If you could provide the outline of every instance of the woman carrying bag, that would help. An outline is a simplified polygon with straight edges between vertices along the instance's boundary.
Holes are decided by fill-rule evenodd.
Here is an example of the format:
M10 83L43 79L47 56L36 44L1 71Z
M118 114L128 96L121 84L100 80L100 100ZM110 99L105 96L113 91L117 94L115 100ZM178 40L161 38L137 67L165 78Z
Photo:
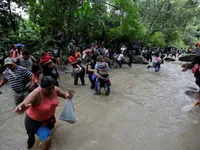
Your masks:
M15 108L14 112L18 113L22 113L26 111L25 124L26 130L28 135L28 139L27 143L28 145L28 149L32 148L34 146L35 140L35 135L36 133L41 140L42 141L40 145L42 150L47 150L50 148L51 144L51 131L54 127L56 121L54 115L57 107L59 103L58 97L61 97L65 99L72 99L72 98L74 94L74 90L69 88L68 92L65 92L58 87L55 86L55 81L53 77L49 76L44 76L42 80L41 81L41 85L29 94L22 103L21 103Z

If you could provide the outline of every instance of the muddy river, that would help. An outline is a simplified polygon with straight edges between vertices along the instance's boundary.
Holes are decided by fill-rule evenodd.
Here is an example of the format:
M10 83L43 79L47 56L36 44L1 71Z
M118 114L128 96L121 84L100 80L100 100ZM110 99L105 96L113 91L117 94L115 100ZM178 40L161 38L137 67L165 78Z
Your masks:
M196 99L184 93L192 88L197 88L194 82L195 80L191 72L181 73L181 66L182 62L176 62L167 62L161 67L161 71L156 73L151 69L147 69L145 65L133 65L132 68L125 66L121 69L111 69L111 73L112 91L110 97L93 95L93 91L89 89L89 82L86 76L86 87L80 86L74 87L76 92L73 99L78 120L75 124L71 125L58 119L60 114L63 109L66 101L60 98L60 104L56 111L57 121L56 126L54 130L51 150L200 150L200 108L196 108L190 112L182 112L183 107L194 102ZM24 126L24 115L14 114L12 111L14 107L12 92L7 85L0 89L3 94L0 94L0 150L25 150L27 137ZM64 90L73 87L73 80L70 74L62 73L60 85ZM38 149L38 139L33 149Z

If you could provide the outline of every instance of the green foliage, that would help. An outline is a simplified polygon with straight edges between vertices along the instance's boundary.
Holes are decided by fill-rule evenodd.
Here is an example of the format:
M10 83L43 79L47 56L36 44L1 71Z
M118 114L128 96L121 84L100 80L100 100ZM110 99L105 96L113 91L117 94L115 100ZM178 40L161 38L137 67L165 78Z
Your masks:
M116 26L110 29L109 32L109 37L112 38L118 39L123 38L127 39L132 42L139 38L141 38L144 33L143 30L142 24L141 24L139 16L137 12L137 9L132 1L130 0L125 1L121 0L117 0L113 1L118 7L119 5L120 13L119 15L115 14L111 14L112 18L109 19L113 19L113 24L115 24L115 22L119 22L119 26ZM113 11L112 13L114 13Z
M165 39L165 35L163 33L159 32L155 32L151 37L151 41L150 41L154 46L165 47L166 46Z
M194 25L195 18L199 16L200 12L199 13L198 1L196 0L178 0L180 1L168 0L159 1L151 0L135 0L135 2L138 8L140 8L139 10L143 25L147 28L147 32L144 38L145 41L149 41L151 36L154 32L161 32L165 35L165 39L168 45L170 42L174 42L182 40L183 40L188 37L182 37L187 35L186 32L186 27L189 26ZM184 43L187 44L192 44L190 43Z
M178 47L183 49L184 48L189 48L191 46L185 45L184 41L180 39L181 40L170 42L169 45L173 47Z
M112 45L118 46L123 41L129 42L133 43L136 39L140 39L144 43L148 43L148 45L154 45L162 47L169 45L183 48L192 46L199 41L200 33L200 28L199 23L200 10L198 6L197 0L181 0L177 1L173 0L133 0L106 0L108 1L100 0L12 0L29 12L29 20L24 20L18 15L12 12L9 6L1 9L0 18L0 52L2 52L6 55L9 50L11 45L15 43L23 43L30 51L39 56L42 51L51 49L54 43L56 43L64 50L66 49L66 45L72 38L76 39L77 46L87 48L89 43L95 40L106 41L108 42L113 41ZM116 10L120 11L120 13L116 14ZM108 13L108 5L110 10Z
M37 40L41 38L40 32L40 28L39 25L35 24L29 20L26 20L20 23L19 32L19 37L24 38L30 39L30 38L34 40L34 39Z

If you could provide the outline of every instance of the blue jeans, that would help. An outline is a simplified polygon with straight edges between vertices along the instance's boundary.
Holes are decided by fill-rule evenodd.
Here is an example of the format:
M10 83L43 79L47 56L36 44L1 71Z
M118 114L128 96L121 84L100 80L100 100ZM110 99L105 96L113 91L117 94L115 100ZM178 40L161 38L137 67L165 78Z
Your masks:
M106 81L99 79L95 82L95 94L96 94L100 95L101 93L101 88L103 87L106 93L106 95L109 95L110 93L110 85L109 81Z
M111 84L109 79L106 81L105 81L101 79L97 79L95 82L95 90L94 94L96 94L100 95L101 93L101 88L103 87L107 96L108 95L110 94L110 88Z
M153 67L155 68L155 72L158 72L160 69L160 64L156 63L158 62L153 62Z

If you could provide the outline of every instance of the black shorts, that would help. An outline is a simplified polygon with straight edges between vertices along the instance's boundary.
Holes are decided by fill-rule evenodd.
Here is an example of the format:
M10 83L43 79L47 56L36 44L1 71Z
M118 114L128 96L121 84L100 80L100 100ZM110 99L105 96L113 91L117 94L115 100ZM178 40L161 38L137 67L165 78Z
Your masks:
M28 136L28 142L27 140L28 147L29 149L33 147L35 142L35 135L38 129L42 126L46 126L50 129L53 129L55 125L56 120L54 115L47 120L45 121L36 121L32 119L26 114L25 119L25 126Z

